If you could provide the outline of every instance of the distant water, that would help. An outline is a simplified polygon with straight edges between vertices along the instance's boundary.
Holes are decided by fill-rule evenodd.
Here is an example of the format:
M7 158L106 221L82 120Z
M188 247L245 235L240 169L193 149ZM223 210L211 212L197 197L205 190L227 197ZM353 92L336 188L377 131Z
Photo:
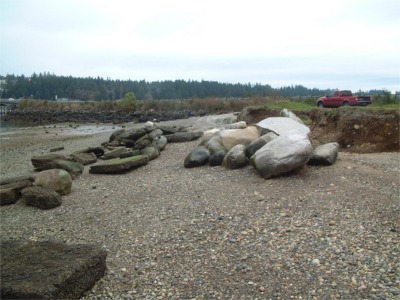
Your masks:
M21 128L28 127L28 125L22 123L18 123L7 121L5 121L0 118L0 133L3 133L15 130Z

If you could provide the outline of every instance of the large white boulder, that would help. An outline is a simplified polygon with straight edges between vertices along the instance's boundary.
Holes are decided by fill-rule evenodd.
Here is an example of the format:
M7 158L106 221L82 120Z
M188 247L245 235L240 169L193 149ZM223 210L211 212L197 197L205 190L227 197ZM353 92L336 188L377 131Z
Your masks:
M286 109L284 109L280 112L280 116L285 117L292 119L297 122L301 124L303 124L305 123L292 112L289 110L285 108Z
M306 164L313 154L313 148L307 136L303 134L293 133L294 134L283 135L274 139L258 150L251 158L251 162L263 178L269 178L284 174L296 169Z
M273 132L278 135L291 134L296 133L306 135L310 132L310 129L306 126L290 118L286 117L270 117L263 120L256 124L261 136L270 132Z

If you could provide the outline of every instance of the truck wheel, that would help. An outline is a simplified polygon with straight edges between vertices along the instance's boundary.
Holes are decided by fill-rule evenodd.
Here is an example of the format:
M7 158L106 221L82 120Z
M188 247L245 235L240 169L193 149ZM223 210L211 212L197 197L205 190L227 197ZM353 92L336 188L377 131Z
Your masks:
M324 106L323 102L318 102L317 106L320 108L323 108Z
M344 101L342 105L345 106L349 106L349 102L348 101Z

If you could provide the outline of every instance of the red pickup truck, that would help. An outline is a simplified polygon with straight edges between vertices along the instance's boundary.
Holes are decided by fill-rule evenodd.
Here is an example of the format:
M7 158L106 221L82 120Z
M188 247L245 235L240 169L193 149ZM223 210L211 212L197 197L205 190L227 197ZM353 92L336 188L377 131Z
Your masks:
M365 106L372 103L371 98L371 96L353 96L351 91L347 90L338 90L331 94L332 95L327 95L318 99L317 100L317 106L322 108L323 107L329 107L350 106Z

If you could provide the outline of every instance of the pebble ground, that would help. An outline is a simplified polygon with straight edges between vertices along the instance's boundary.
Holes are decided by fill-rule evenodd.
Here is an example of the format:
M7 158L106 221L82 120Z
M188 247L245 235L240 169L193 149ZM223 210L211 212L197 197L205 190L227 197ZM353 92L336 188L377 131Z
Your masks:
M87 166L84 174L74 181L71 194L63 197L63 204L56 209L45 211L26 206L21 201L14 205L0 207L1 239L56 240L70 244L79 243L95 244L107 250L107 273L93 288L84 295L83 299L400 299L400 153L353 154L341 152L335 166L307 167L297 173L268 180L262 179L250 165L237 170L206 166L192 169L183 168L183 158L198 142L176 144L168 144L160 157L145 166L124 174L112 175L89 174ZM40 138L22 141L17 149L18 139L1 139L1 176L25 174L32 171L30 156L47 153L50 148L65 145L65 152L81 149L108 139L109 132L84 137Z

